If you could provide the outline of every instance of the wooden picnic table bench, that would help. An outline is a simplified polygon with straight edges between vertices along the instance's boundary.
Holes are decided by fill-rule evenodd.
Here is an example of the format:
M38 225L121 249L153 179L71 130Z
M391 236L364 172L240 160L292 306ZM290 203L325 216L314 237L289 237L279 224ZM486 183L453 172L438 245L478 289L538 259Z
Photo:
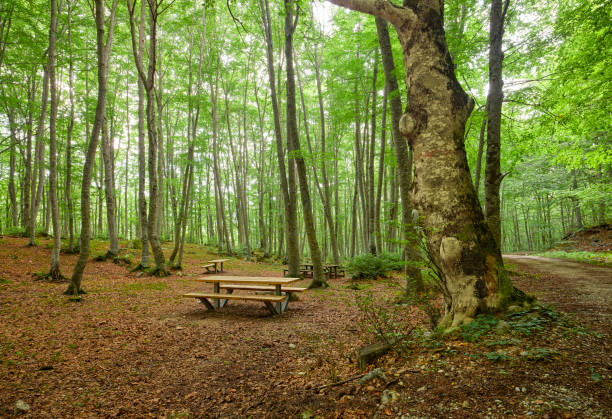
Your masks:
M201 268L205 268L207 271L202 273L214 273L223 272L223 263L229 260L230 259L217 259L209 261L208 261L206 265L202 265Z
M345 277L345 271L343 267L339 265L331 264L327 264L323 266L325 275L329 279L334 278ZM314 277L314 267L311 263L300 264L299 272L306 277ZM283 268L283 276L288 274L288 268Z
M289 294L293 292L300 292L304 289L300 289L293 287L282 287L300 280L300 278L256 277L230 276L222 276L215 275L196 279L197 282L213 283L214 288L212 293L208 292L193 292L182 295L188 298L198 298L209 310L213 310L224 307L228 300L249 300L262 301L271 312L273 314L280 314L286 310L289 300ZM233 294L234 289L250 290L255 291L273 291L275 295L249 294ZM226 289L227 293L220 292L222 286ZM213 303L209 302L213 299Z
M212 273L216 272L216 265L213 263L209 263L211 264L202 265L201 267L206 269L206 273Z

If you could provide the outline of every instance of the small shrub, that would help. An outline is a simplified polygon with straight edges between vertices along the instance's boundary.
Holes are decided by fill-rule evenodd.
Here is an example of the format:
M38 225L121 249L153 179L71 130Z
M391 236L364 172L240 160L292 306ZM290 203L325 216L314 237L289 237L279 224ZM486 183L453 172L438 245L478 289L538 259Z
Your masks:
M381 252L379 256L378 256L389 270L398 271L403 270L406 264L403 260L401 254L399 253Z
M133 249L142 249L142 242L141 240L137 238L130 241L130 247Z
M389 270L390 270L383 259L371 254L367 253L355 257L346 264L346 269L353 279L376 279L379 277L384 277Z
M5 230L4 234L11 237L25 237L25 229L22 227L10 227Z

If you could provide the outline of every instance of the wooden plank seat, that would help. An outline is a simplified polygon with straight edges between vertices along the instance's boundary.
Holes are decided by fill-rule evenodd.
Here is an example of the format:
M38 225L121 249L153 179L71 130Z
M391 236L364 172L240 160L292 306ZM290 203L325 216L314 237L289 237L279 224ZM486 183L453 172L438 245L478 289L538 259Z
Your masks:
M282 303L288 300L288 295L283 295L239 294L227 293L227 294L203 292L193 292L184 294L183 297L190 298L197 298L206 306L208 310L214 311L215 308L208 299L220 300L220 307L222 307L226 304L227 300L245 300L262 301L273 314L279 314L275 308L273 303Z
M230 284L225 284L220 286L221 289L236 289L243 290L264 291L275 291L275 286L257 285ZM307 288L297 287L281 287L281 291L287 293L298 292L302 292L307 290Z
M213 262L212 264L209 264L201 266L202 268L206 268L206 272L208 273L212 273L216 272L216 266Z
M219 286L222 289L226 289L229 294L233 294L233 290L245 290L256 291L275 292L275 286L263 285L234 284L224 284ZM290 300L290 293L303 292L307 290L307 288L297 287L292 287L282 286L280 290L289 296L281 305L281 310L285 311Z

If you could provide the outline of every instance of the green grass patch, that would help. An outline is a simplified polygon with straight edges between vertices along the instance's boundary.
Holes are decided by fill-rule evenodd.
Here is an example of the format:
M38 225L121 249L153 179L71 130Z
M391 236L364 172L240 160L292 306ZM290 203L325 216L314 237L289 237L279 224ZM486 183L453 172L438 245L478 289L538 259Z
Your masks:
M548 251L537 253L536 255L544 257L563 259L568 259L583 262L604 266L612 266L612 252L601 252L579 251L550 250Z

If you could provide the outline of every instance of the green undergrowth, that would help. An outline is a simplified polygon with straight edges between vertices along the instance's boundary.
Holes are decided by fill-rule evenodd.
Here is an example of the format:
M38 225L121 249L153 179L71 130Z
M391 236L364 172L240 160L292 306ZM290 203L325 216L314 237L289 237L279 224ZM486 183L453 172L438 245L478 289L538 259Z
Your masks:
M538 256L562 259L568 259L603 266L612 266L612 252L602 252L580 251L548 250L550 251L540 252L536 254Z
M402 255L385 252L378 255L375 255L368 253L356 256L346 263L346 269L353 279L377 279L386 277L389 272L403 269L405 262L402 261L401 256Z

